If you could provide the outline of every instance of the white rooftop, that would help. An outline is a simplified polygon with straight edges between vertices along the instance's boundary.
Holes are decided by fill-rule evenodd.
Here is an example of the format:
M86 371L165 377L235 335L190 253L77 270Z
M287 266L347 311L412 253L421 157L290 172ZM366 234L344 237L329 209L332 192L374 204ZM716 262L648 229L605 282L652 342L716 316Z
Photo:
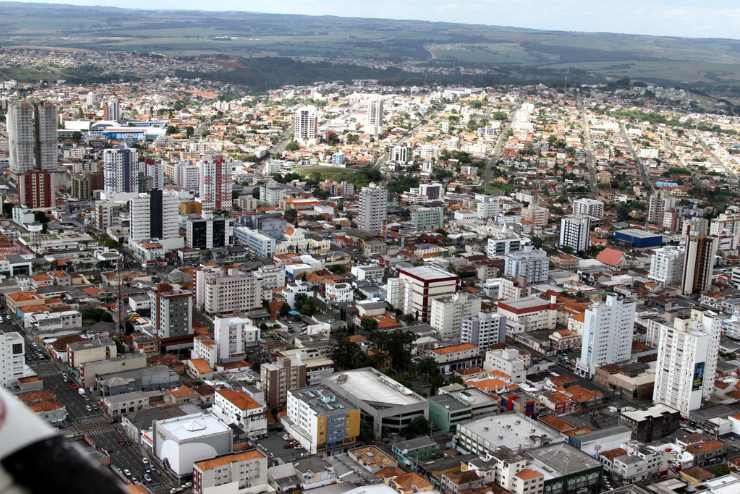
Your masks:
M357 398L367 402L384 403L392 406L417 404L426 401L421 396L373 368L363 368L354 370L337 373L327 377L325 381L331 381L333 385L344 390Z
M427 281L442 278L456 278L456 275L442 269L432 266L419 266L417 267L400 268L399 271Z
M510 413L501 415L489 416L458 425L458 430L463 427L473 434L478 436L480 440L489 441L492 445L505 446L513 450L522 449L527 449L539 446L543 442L539 440L533 440L533 436L546 437L550 443L564 442L564 438L556 431L541 423L515 413Z
M226 433L230 431L230 428L222 422L214 415L209 413L199 413L158 421L157 426L158 431L167 432L180 441L184 441L201 437Z

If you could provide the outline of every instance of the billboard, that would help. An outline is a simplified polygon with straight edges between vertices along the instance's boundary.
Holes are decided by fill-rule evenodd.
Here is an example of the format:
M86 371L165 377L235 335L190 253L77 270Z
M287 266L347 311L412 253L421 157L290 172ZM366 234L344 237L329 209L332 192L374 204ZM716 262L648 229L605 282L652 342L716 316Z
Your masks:
M693 376L692 385L692 391L702 389L703 385L704 378L705 362L700 362L695 364L694 372Z

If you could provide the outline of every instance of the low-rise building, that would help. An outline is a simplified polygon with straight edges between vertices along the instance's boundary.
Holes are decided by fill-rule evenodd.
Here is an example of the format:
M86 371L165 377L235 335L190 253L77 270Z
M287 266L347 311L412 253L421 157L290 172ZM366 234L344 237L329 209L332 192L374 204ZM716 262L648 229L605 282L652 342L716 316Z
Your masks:
M264 407L245 392L226 389L218 389L215 393L212 412L225 423L235 425L242 429L247 436L252 437L259 437L264 436L267 432L267 421Z
M265 454L257 450L250 450L226 455L210 459L195 462L193 466L193 494L257 494L271 492L268 482L268 460Z

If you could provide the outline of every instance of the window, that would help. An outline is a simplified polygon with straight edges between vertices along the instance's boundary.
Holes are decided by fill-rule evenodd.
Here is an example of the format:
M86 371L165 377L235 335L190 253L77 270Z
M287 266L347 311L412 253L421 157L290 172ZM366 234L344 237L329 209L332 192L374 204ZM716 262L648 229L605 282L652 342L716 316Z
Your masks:
M12 347L12 353L15 355L22 354L23 352L23 344L21 343L17 343L19 344L13 344Z

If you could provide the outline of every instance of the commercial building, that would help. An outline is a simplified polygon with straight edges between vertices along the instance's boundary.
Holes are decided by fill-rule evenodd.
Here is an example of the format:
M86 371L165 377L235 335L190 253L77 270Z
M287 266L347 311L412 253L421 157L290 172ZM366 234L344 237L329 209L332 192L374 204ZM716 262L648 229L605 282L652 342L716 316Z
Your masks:
M418 266L420 267L399 268L398 288L397 293L398 300L404 314L411 315L421 321L428 321L431 314L431 303L434 299L454 294L457 290L459 280L458 276L433 266Z
M222 318L218 317L213 320L214 328L214 339L217 346L218 361L225 362L242 357L248 347L253 347L259 344L260 340L260 328L254 325L249 318L236 317Z
M158 336L162 338L192 334L192 291L177 289L167 283L160 283L149 291L151 319Z
M489 372L493 370L505 373L513 383L520 383L526 380L526 366L524 356L515 348L503 348L505 349L488 350L485 355L484 369Z
M82 366L88 362L111 359L117 357L117 348L115 342L109 338L94 338L71 343L67 345L67 362L69 366L80 370Z
M184 243L183 239L180 235L179 222L179 199L176 192L166 192L156 189L148 193L139 194L129 201L129 241L136 243L144 243L151 240L157 240L165 250L171 250L183 247Z
M9 102L7 111L6 122L10 168L14 175L19 176L27 172L36 170L52 172L57 170L58 160L57 140L58 136L58 120L56 107L50 102L36 102L27 100Z
M361 410L362 419L372 430L375 438L379 439L385 435L400 432L410 424L415 418L422 417L428 418L428 408L427 401L416 393L375 369L370 367L340 372L326 377L322 382L336 394Z
M303 107L296 110L294 114L294 140L300 143L307 143L316 139L318 135L318 110L314 107Z
M255 272L242 272L236 269L214 268L205 268L196 271L196 307L210 315L238 314L262 307L263 296L262 283Z
M231 235L232 231L230 219L222 217L210 217L206 218L188 217L186 227L186 246L190 248L201 249L216 249L225 247L231 244Z
M431 300L431 307L430 324L437 332L440 337L445 339L452 338L459 338L463 319L470 317L480 312L481 304L481 299L470 295L464 292L460 292L452 295L438 297Z
M411 221L416 232L426 232L435 231L443 228L444 224L444 207L416 207L411 212Z
M526 456L530 458L528 468L544 475L544 493L579 494L597 494L601 487L601 464L595 459L565 443L558 443L527 451Z
M238 427L250 438L257 438L266 435L267 431L267 421L265 407L256 401L246 393L238 390L224 389L217 389L215 393L212 410L213 414L219 418L227 425L234 425Z
M456 446L460 449L481 456L491 456L502 445L514 451L524 451L552 444L565 442L565 437L544 424L523 415L512 413L483 417L466 423L458 424L454 439Z
M232 210L232 193L233 183L232 178L231 165L225 162L221 156L215 158L202 160L198 162L199 174L199 199L202 205L202 211L204 216L208 216L218 212Z
M138 154L137 150L122 145L111 149L103 150L104 189L107 194L118 193L139 193L139 173Z
M649 223L654 224L663 225L664 213L673 209L678 201L676 197L671 196L665 191L660 190L660 191L654 193L649 197L648 206L648 212L647 219Z
M302 388L307 385L307 379L306 364L299 361L294 361L289 358L279 358L274 362L260 365L260 375L262 390L265 395L265 400L268 405L273 408L282 408L286 405L288 391Z
M510 253L520 251L523 247L526 240L512 230L508 229L495 231L493 234L487 241L486 252L487 257L492 258L496 258L503 257Z
M508 253L505 257L505 276L509 278L523 278L530 284L534 284L548 281L549 275L549 258L546 252L540 249L535 249L531 250L524 250Z
M232 430L211 413L200 413L160 420L155 420L152 425L153 451L158 460L166 465L178 477L182 477L192 474L194 463L232 453L233 436Z
M555 329L558 317L558 307L553 296L549 302L537 296L532 296L514 300L500 301L496 312L506 318L506 328L507 334L512 334L523 333L545 329Z
M590 246L590 238L591 218L587 216L580 216L570 215L562 218L560 228L560 232L559 247L564 248L569 248L576 252L581 252L587 250Z
M386 189L382 186L373 183L362 188L359 194L359 208L357 221L358 229L371 234L378 235L382 233L386 219L388 198Z
M636 229L625 229L614 232L613 236L614 240L628 244L633 248L647 248L660 247L663 242L663 236L648 231Z
M457 425L478 417L498 413L500 408L500 398L492 396L476 388L469 388L455 391L446 391L429 398L429 421L439 432L454 432Z
M0 335L0 386L7 388L11 388L15 386L20 378L24 376L25 356L25 342L23 336L17 332L2 332Z
M715 262L718 248L718 241L716 237L700 235L687 237L686 252L684 259L681 287L682 294L689 296L703 293L707 291L711 288L713 272Z
M506 317L498 313L479 312L479 313L463 319L461 323L460 340L464 343L471 343L477 345L481 352L484 352L492 346L496 345L505 341L506 329Z
M593 376L598 368L605 365L629 360L631 356L634 328L636 302L614 295L608 295L605 301L598 303L586 310L582 335L581 356L577 363L577 370L585 375Z
M250 450L219 456L215 458L195 462L193 466L193 494L259 494L265 492L271 492L271 488L268 484L268 459L265 454L257 450Z
M438 364L438 368L441 373L446 375L458 371L466 369L479 369L482 362L479 349L477 345L470 343L457 343L449 345L440 346L431 350L430 355L433 360Z
M324 385L318 385L294 390L288 391L287 400L287 415L282 418L282 422L287 432L311 454L315 454L321 451L327 451L332 452L346 448L354 444L360 433L360 410L349 402L338 395Z
M30 171L25 172L17 177L19 199L22 206L32 209L47 209L55 206L54 174L47 171L39 169L35 169Z
M588 216L597 219L603 218L604 214L604 203L600 200L585 198L577 199L573 204L573 215L580 216Z
M681 416L679 411L663 404L656 404L649 408L644 410L623 410L620 414L619 420L621 424L625 425L631 428L633 433L632 439L645 443L650 443L673 433L681 427Z
M272 258L276 252L277 241L274 237L264 234L257 230L255 230L245 227L238 227L234 229L234 234L237 242L245 246L258 257L263 258Z
M714 389L714 385L722 326L722 321L716 313L693 309L689 318L674 318L673 327L661 324L658 346L658 357L656 367L656 377L653 396L654 403L661 403L680 411L682 416L688 417L692 411L700 408L702 401L710 398Z
M667 246L655 250L655 252L651 257L649 277L665 286L675 285L681 282L682 278L684 258L685 254L684 250L678 247Z

